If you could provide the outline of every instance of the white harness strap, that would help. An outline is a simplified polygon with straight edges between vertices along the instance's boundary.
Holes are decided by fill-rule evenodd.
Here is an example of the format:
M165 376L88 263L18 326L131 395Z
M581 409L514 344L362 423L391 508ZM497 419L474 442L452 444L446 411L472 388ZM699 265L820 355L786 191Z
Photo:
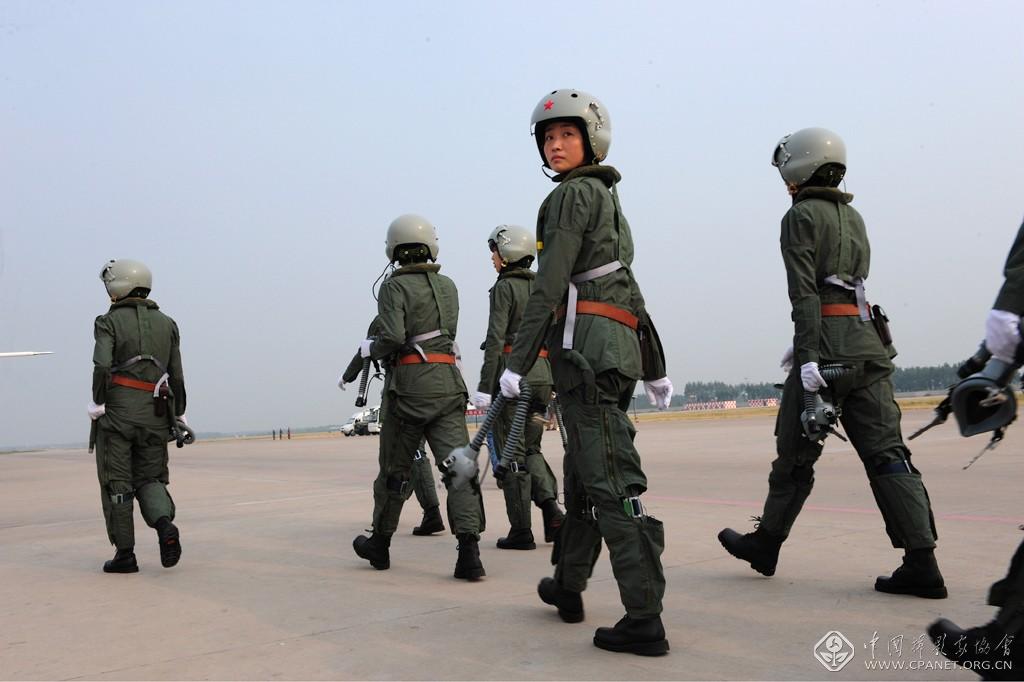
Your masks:
M426 355L419 343L442 336L442 331L438 329L432 331L412 336L406 339L406 344L413 348L426 363L427 360Z
M625 266L617 260L605 265L575 274L571 277L569 285L562 345L562 349L572 349L573 345L578 295L576 284L594 280L616 271Z
M851 283L846 282L837 275L831 275L825 278L824 282L830 284L855 292L860 318L863 321L869 321L871 317L867 305L866 297L863 278L858 277Z

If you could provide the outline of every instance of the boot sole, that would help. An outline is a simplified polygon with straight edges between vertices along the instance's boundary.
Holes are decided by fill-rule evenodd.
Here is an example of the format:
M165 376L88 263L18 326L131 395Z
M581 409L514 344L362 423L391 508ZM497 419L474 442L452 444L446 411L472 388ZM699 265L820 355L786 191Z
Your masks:
M876 581L874 589L879 592L890 594L913 596L930 599L944 599L948 597L948 589L944 586L931 588L889 587Z
M412 534L416 536L428 536L432 535L436 533L443 532L446 528L442 525L434 527L429 527L425 528L421 526L413 529Z
M137 564L131 567L121 568L108 568L107 565L104 565L103 572L111 574L124 574L135 573L139 572L139 568Z
M736 558L748 563L755 571L767 577L770 577L774 575L777 567L773 565L767 565L752 561L734 552L725 541L722 536L722 533L719 533L718 538L720 543L727 551L731 555Z
M659 656L667 654L670 649L667 639L653 642L635 643L619 645L602 641L595 636L594 639L594 645L599 648L609 651L621 653L631 653L642 656Z
M473 569L466 571L457 571L453 574L456 579L461 579L471 581L475 581L487 575L484 569L485 568L481 567L478 569Z
M170 531L159 538L161 563L163 567L168 568L175 566L180 561L181 551L180 536L177 528L172 525Z
M522 544L503 544L499 541L496 545L498 549L509 550L535 550L537 547L536 543Z

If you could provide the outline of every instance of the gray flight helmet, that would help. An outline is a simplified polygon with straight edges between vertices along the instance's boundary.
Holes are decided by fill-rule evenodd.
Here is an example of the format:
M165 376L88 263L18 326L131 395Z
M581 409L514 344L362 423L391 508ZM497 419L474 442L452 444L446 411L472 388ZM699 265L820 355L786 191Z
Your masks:
M611 141L611 124L608 112L597 98L585 92L569 89L553 90L541 100L534 109L531 119L531 133L534 137L544 166L549 167L543 151L544 144L543 132L546 122L558 119L574 119L585 133L590 158L595 162L603 161L607 157Z
M536 239L534 234L526 228L518 225L500 225L492 230L488 238L488 245L497 252L505 265L517 262L528 256L535 260L537 255Z
M799 186L807 182L819 168L827 164L837 164L846 168L846 147L839 135L832 131L822 128L806 128L785 136L778 142L773 151L772 165L778 168L784 181Z
M387 230L386 243L386 254L390 262L396 261L395 249L399 246L405 244L421 244L427 247L432 261L436 261L439 250L438 239L435 226L424 217L414 214L404 214L392 221Z
M103 282L111 300L116 301L125 297L137 288L152 289L152 274L149 268L142 262L130 259L113 259L105 263L100 273L100 278Z
M951 396L952 409L962 436L968 437L1005 427L1017 418L1017 405L1015 395L1009 384L1018 366L992 357L981 371L971 375L956 385Z

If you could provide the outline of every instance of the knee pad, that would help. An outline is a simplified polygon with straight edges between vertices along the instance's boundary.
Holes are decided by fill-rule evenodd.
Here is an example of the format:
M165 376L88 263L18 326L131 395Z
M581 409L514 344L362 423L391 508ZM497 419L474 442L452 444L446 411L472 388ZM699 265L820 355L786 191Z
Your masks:
M413 492L409 480L400 478L393 476L388 476L385 482L385 487L389 494L392 494L400 497L404 500L409 498Z
M903 450L897 453L899 459L893 460L884 457L880 454L871 455L865 459L865 467L869 478L893 474L907 474L920 475L920 472L912 465L910 454L908 451Z

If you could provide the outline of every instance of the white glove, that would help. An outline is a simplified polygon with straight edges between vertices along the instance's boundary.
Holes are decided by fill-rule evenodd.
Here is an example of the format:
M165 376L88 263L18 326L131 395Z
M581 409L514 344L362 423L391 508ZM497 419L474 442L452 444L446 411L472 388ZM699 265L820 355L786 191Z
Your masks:
M371 348L373 343L373 339L366 339L360 343L360 356L363 358L367 358L371 357Z
M985 326L986 330L985 343L988 350L998 359L1013 364L1018 347L1021 342L1019 327L1021 320L1020 316L1006 311L993 309L989 311Z
M95 420L104 415L105 413L105 404L101 404L97 405L95 402L90 401L87 407L87 411L89 416L91 420Z
M521 381L522 376L506 368L499 379L501 394L510 399L518 398L520 394L519 382Z
M473 394L471 401L477 409L485 409L489 407L492 401L490 394L478 391Z
M782 357L780 362L780 366L786 374L790 373L793 367L794 355L794 348L792 345L787 348Z
M344 376L345 372L343 371L338 377L337 381L337 385L340 390L345 391L346 382L344 380Z
M664 410L669 407L674 391L672 383L667 376L656 380L643 382L646 393L651 405L658 407L659 410Z
M810 392L815 392L824 387L828 386L820 374L817 362L809 362L801 365L801 379L804 390Z
M188 422L184 414L181 415L176 417L176 420L182 424L186 426L188 426Z

